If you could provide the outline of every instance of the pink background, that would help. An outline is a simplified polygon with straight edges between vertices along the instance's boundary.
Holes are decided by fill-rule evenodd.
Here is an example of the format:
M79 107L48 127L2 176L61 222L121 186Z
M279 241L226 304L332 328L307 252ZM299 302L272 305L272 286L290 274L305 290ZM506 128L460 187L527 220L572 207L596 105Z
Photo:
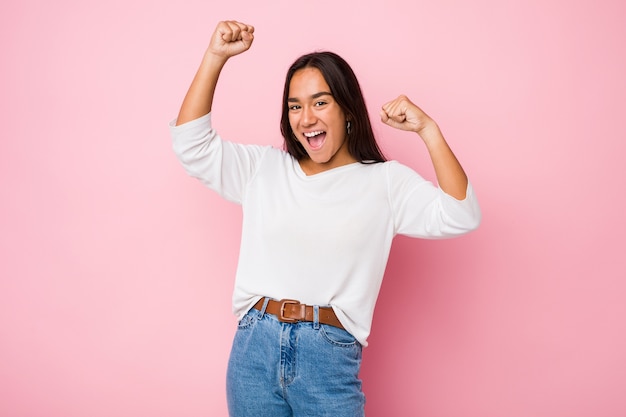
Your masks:
M218 198L184 173L171 149L167 123L176 113L217 20L236 18L257 26L254 48L228 63L217 93L214 117L222 135L237 141L280 145L279 112L284 72L296 56L319 48L341 53L357 71L373 116L382 103L404 92L437 120L474 182L485 215L481 228L470 236L448 241L424 241L398 238L394 244L362 372L369 416L494 417L610 417L626 415L626 264L623 241L626 230L625 120L626 100L626 2L615 0L377 1L262 2L250 0L233 2L134 0L82 1L4 0L0 6L0 122L0 416L78 416L225 416L224 374L235 321L229 309L241 224L239 208ZM375 128L386 153L434 179L422 143L382 125L375 119Z

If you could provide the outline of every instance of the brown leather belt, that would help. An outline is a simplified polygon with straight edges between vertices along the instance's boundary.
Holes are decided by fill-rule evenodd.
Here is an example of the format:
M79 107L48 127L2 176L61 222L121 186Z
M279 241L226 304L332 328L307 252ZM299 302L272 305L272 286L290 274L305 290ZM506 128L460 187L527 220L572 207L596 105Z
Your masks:
M276 316L280 322L293 323L302 321L309 322L314 322L314 310L313 306L302 304L298 301L294 300L285 299L278 301L269 299L265 312ZM331 307L319 307L319 313L318 320L320 323L329 325L344 329ZM265 298L261 298L253 307L261 312Z

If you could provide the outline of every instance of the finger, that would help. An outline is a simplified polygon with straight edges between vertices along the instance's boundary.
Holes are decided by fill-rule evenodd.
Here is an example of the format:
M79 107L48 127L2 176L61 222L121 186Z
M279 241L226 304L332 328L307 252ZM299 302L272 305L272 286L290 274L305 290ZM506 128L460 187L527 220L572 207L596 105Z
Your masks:
M240 39L241 28L239 22L230 21L226 23L228 23L229 31L226 38L224 40L227 42L234 42Z
M389 118L398 123L404 123L402 122L406 121L406 114L402 113L403 114L394 114Z
M216 35L218 35L218 39L226 43L230 42L230 40L232 36L232 31L231 26L227 23L229 22L220 22L217 27L216 30Z
M403 123L400 123L390 118L386 118L388 119L381 119L382 122L387 125L394 128L399 129L403 129Z
M236 21L229 21L229 25L232 31L232 41L237 41L243 39L244 34L252 35L254 31L254 27L251 25Z
M250 32L246 31L242 31L244 32L241 32L241 38L245 44L250 44L254 38L254 35Z
M391 104L392 103L386 103L382 108L380 112L381 118L382 121L386 123L390 118L393 114L393 110Z
M383 110L391 117L398 114L401 114L402 112L401 100L397 99L396 99L387 103L383 106Z
M387 104L383 109L387 116L387 118L391 119L396 122L402 123L406 118L406 110L402 103L395 101Z
M382 111L384 111L387 115L391 114L394 106L394 101L392 101L385 103L382 107Z

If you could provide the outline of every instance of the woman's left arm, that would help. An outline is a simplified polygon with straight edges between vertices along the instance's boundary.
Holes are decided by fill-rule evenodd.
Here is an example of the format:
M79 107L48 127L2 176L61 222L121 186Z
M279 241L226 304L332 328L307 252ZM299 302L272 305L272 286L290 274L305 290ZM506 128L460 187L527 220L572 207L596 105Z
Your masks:
M435 171L439 187L446 193L459 200L465 199L468 183L467 177L462 167L449 146L435 121L405 96L401 95L383 106L380 114L382 122L397 129L415 132L422 138L429 152Z

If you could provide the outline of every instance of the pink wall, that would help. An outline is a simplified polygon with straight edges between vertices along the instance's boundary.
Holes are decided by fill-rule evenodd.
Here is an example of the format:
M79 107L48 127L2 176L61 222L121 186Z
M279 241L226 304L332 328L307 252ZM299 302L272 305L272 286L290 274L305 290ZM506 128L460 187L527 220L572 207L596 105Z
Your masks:
M296 56L315 49L332 49L342 55L355 67L374 115L382 102L405 92L437 120L471 176L483 206L484 222L477 232L456 240L431 242L400 238L395 242L362 371L369 417L396 415L444 417L610 417L626 415L626 265L623 239L626 228L624 112L626 108L626 2L615 0L378 1L263 2L248 0L235 2L132 0L84 1L4 0L0 6L0 114L3 130L0 158L0 415L15 417L225 416L224 371L235 323L229 306L240 231L239 207L223 201L186 176L171 151L167 123L174 116L217 20L235 18L257 25L254 49L229 63L216 97L215 121L224 136L246 142L280 144L278 116L284 71ZM375 123L386 153L433 178L422 145L404 134Z

